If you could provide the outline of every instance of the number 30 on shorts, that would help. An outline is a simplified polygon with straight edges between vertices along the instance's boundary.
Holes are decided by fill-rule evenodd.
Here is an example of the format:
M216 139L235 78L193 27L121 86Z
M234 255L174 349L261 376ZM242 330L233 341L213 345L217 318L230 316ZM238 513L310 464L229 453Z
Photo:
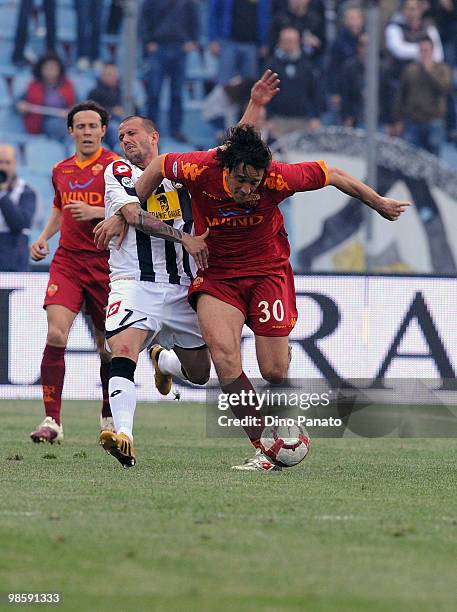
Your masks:
M258 308L261 308L262 315L259 319L259 323L265 323L271 319L272 315L274 319L279 322L283 321L284 317L284 307L282 302L279 298L270 306L269 302L264 300L258 303Z

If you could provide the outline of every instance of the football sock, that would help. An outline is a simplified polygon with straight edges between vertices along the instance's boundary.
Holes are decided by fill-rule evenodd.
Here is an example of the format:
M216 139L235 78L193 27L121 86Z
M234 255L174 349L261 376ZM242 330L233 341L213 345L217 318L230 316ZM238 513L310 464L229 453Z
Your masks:
M160 353L158 358L158 362L159 368L163 374L175 376L183 380L187 380L187 376L176 354L172 350L163 349Z
M43 354L41 365L41 380L43 395L43 399L46 416L52 417L60 425L61 399L65 373L65 358L64 360L65 347L57 347L46 344Z
M136 404L136 392L134 380L134 372L136 368L135 362L127 358L119 357L113 357L111 364L111 374L109 382L109 393L111 410L114 422L115 430L118 433L125 433L133 440L133 423Z
M241 374L237 379L231 383L226 385L221 385L223 392L229 394L240 394L241 390L247 393L252 392L250 396L246 396L246 400L243 406L241 401L235 406L230 406L235 417L241 419L246 416L251 417L251 425L243 426L244 431L245 431L254 447L259 448L261 435L265 426L264 419L261 414L260 410L256 410L258 403L254 388L243 370Z
M100 369L100 376L102 387L103 400L101 413L102 417L112 417L110 406L109 399L109 390L108 390L110 374L111 366L111 362L101 360Z

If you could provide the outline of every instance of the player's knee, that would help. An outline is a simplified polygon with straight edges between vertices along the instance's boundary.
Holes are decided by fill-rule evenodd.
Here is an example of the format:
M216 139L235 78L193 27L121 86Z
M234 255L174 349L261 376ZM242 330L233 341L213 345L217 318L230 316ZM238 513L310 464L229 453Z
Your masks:
M48 345L55 346L66 346L68 339L68 330L64 328L59 326L53 325L48 328L47 338L46 341Z
M281 366L276 366L272 365L267 367L260 367L260 371L262 378L272 385L280 385L284 383L287 378L288 369Z
M240 363L240 357L237 351L224 344L215 342L211 347L211 357L218 372L223 372L229 374L233 370L238 370Z

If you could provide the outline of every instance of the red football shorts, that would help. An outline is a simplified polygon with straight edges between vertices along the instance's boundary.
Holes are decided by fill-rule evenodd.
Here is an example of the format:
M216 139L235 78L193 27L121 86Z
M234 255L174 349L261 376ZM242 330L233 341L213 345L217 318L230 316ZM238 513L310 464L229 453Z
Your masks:
M245 323L256 335L269 337L288 336L296 324L298 316L293 273L289 263L281 273L264 276L243 277L220 280L207 277L196 276L189 290L189 301L192 307L196 309L198 295L204 293L209 294L239 309L245 317Z
M53 304L64 306L73 312L80 313L84 303L86 311L90 316L96 329L104 331L105 311L107 305L109 292L109 267L107 255L103 252L100 256L75 254L59 247L56 252L49 270L49 279L43 308Z

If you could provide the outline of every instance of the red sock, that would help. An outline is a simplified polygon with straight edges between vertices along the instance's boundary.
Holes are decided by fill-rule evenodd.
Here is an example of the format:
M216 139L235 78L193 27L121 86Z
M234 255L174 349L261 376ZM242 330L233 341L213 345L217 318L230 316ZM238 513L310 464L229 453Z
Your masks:
M110 373L111 363L109 362L101 361L100 370L100 377L102 386L103 400L101 413L102 417L111 417L112 415L109 403L109 391L108 389Z
M65 361L64 359L65 347L57 347L46 344L43 354L41 365L41 379L43 394L43 399L46 416L50 416L60 425L61 399L65 373Z
M252 425L243 427L252 444L255 448L259 448L260 444L260 438L265 425L263 418L260 411L256 409L258 403L256 395L252 395L247 405L231 406L231 409L236 418L242 418L247 416L252 418ZM254 388L243 371L238 378L230 384L221 386L224 393L231 394L238 394L242 391L251 391L255 394Z

